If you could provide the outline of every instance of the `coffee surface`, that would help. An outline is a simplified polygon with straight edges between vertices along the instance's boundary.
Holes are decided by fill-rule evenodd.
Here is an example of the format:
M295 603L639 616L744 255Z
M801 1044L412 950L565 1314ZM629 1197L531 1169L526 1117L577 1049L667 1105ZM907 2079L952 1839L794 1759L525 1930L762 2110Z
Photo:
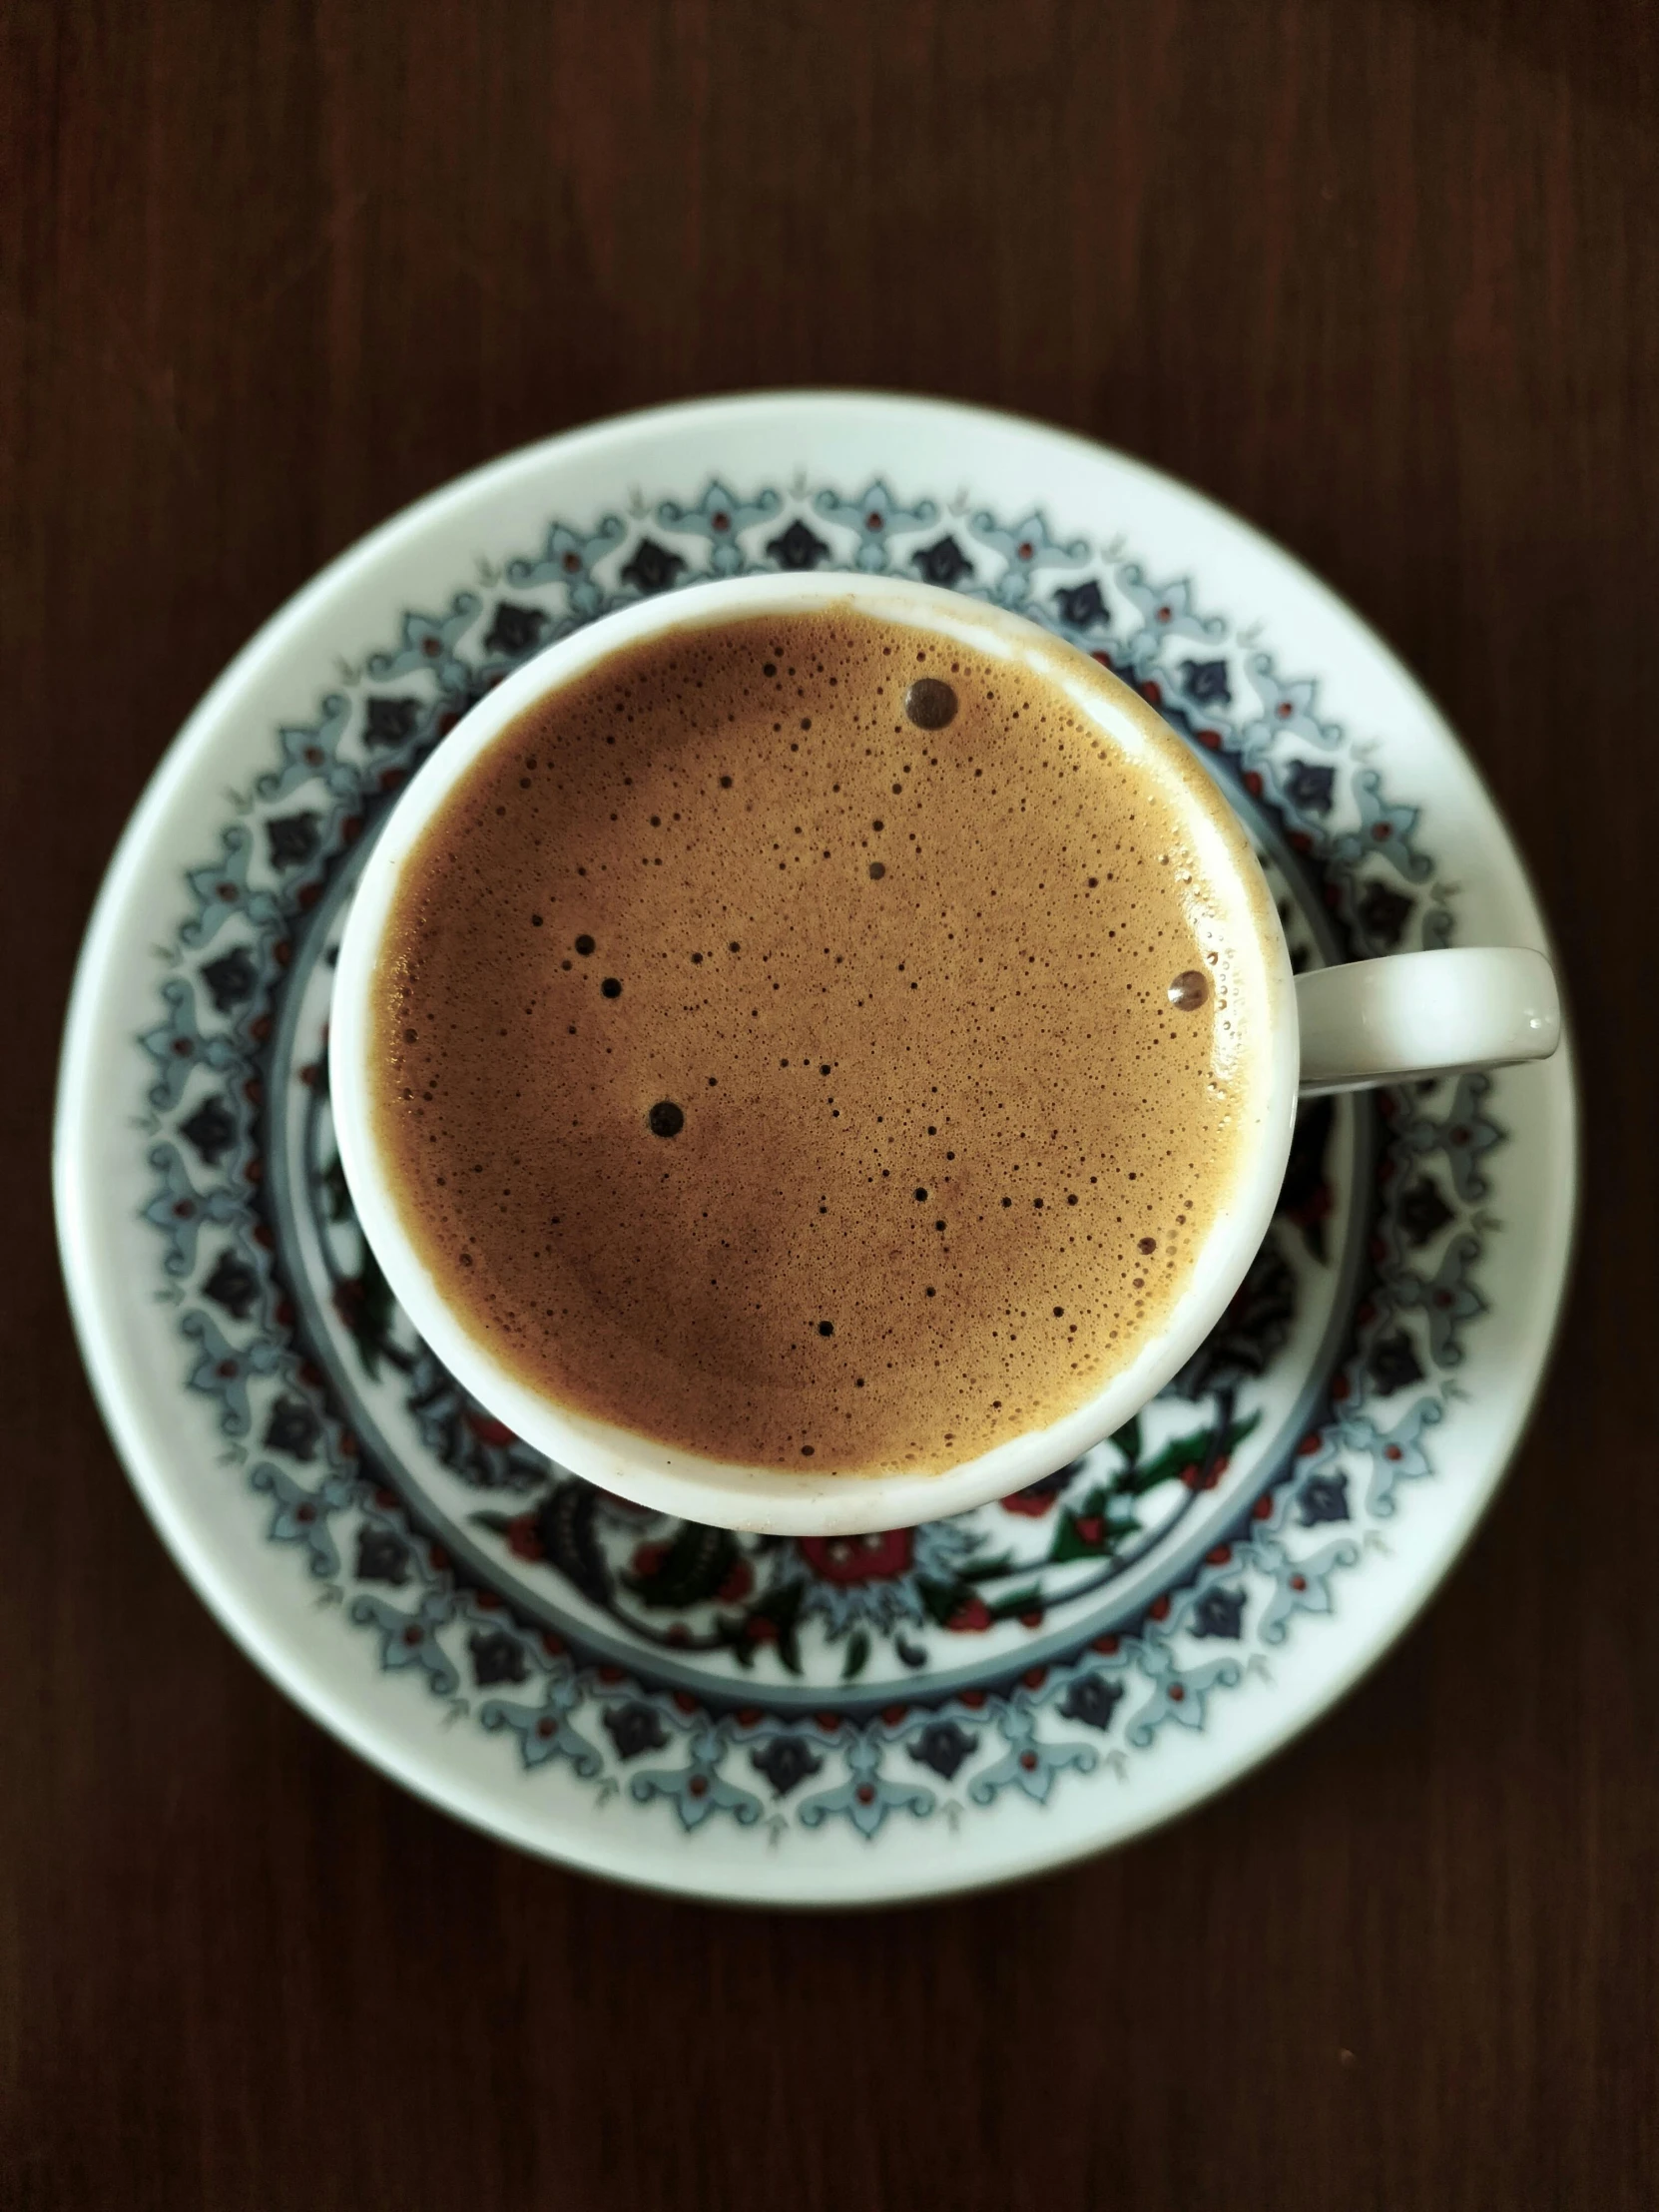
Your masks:
M1203 828L1221 808L1172 742L1149 753L1106 738L1053 678L847 606L680 631L616 655L510 725L449 796L405 864L375 982L375 1118L405 1225L463 1326L528 1385L579 1411L720 1460L825 1471L939 1470L1057 1418L1094 1394L1161 1325L1235 1180L1260 1081L1239 1042L1263 1017L1257 967L1236 958L1238 892L1205 877Z

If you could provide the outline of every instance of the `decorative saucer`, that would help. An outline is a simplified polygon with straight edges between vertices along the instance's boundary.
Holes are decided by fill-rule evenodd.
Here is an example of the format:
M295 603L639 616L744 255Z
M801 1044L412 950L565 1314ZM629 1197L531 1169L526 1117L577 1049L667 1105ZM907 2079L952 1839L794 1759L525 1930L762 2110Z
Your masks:
M677 406L607 423L515 454L422 501L332 564L254 640L209 694L164 760L114 858L81 957L61 1076L55 1169L65 1269L90 1371L133 1481L181 1563L229 1629L298 1703L384 1771L466 1820L537 1853L657 1889L753 1902L850 1904L940 1894L1020 1876L1120 1841L1210 1796L1311 1722L1376 1659L1434 1589L1498 1483L1541 1377L1565 1281L1577 1165L1570 1058L1306 1107L1273 1231L1222 1327L1139 1421L1001 1503L918 1528L845 1539L740 1537L636 1509L543 1460L457 1388L397 1312L355 1226L331 1134L324 1047L333 960L357 868L400 784L486 689L543 645L638 598L709 576L808 566L907 573L1020 610L1133 682L1217 775L1256 838L1301 965L1458 940L1548 944L1510 837L1448 728L1378 638L1290 557L1197 495L1129 459L1037 425L929 401L790 393Z

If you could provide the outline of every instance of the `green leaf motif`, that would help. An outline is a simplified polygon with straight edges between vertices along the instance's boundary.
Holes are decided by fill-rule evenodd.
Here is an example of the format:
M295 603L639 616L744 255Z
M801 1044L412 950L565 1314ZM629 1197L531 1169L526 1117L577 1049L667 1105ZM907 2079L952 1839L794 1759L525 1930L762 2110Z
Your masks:
M648 1608L686 1609L714 1598L729 1579L740 1552L732 1531L683 1522L672 1540L647 1570L623 1574L624 1585Z
M1114 1509L1114 1502L1106 1488L1097 1488L1076 1507L1061 1511L1048 1557L1051 1564L1063 1564L1079 1559L1098 1559L1113 1556L1124 1541L1140 1532L1140 1522L1133 1510Z
M939 1626L945 1626L949 1620L973 1594L969 1585L961 1581L945 1582L918 1577L917 1590L928 1616Z
M745 1668L752 1666L756 1650L765 1639L774 1642L781 1662L788 1672L799 1676L803 1671L799 1643L799 1618L805 1587L800 1581L790 1581L768 1591L747 1609L742 1628L731 1646L733 1654ZM774 1633L769 1639L757 1638L752 1632L756 1622L769 1622Z
M596 1530L597 1494L587 1483L571 1477L556 1483L537 1509L535 1527L547 1561L594 1603L609 1608L613 1595L611 1574Z
M1017 1568L1021 1563L1013 1561L1007 1552L1003 1552L991 1558L980 1560L969 1560L957 1570L958 1584L967 1585L994 1580Z
M1132 1501L1165 1482L1200 1473L1207 1466L1230 1455L1259 1422L1258 1412L1230 1424L1224 1435L1209 1427L1171 1439L1150 1461L1132 1460L1105 1484L1096 1486L1078 1503L1061 1509L1048 1555L1048 1564L1061 1565L1084 1559L1111 1559L1124 1543L1141 1532L1141 1522Z
M326 1219L335 1223L352 1218L352 1205L340 1158L337 1152L320 1178L325 1204Z
M360 1325L356 1333L359 1351L372 1380L376 1372L379 1357L389 1339L395 1307L391 1289L365 1239L362 1247Z
M1154 1457L1121 1470L1110 1485L1115 1494L1139 1496L1166 1481L1183 1477L1190 1469L1197 1474L1214 1461L1230 1457L1237 1447L1255 1429L1261 1417L1260 1409L1243 1420L1230 1423L1223 1436L1209 1425L1170 1440Z
M356 1279L343 1281L336 1287L335 1308L349 1331L365 1374L370 1381L378 1380L381 1359L387 1350L395 1307L390 1288L365 1240L361 1241L360 1273Z
M869 1655L870 1643L866 1631L860 1627L855 1629L849 1638L840 1678L844 1682L853 1680L861 1673Z

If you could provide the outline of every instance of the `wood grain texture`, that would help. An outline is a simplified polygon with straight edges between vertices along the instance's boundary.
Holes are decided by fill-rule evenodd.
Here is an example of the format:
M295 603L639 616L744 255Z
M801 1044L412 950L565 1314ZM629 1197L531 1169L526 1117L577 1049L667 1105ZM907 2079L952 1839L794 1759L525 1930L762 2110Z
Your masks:
M7 956L0 1457L9 1512L0 1665L0 2205L34 2208L720 2207L1181 2208L1647 2207L1659 2192L1659 1527L1646 1385L1656 1305L1651 893L1659 541L1659 13L1639 0L9 0L0 12L1 939ZM285 1705L214 1626L151 1534L116 1465L79 1371L55 1271L44 1168L55 1048L77 939L111 843L171 732L236 647L316 566L405 500L514 443L659 397L804 380L919 388L1022 409L1106 438L1205 486L1312 561L1399 646L1469 739L1561 924L1584 1056L1590 1169L1576 1296L1547 1398L1505 1493L1440 1603L1337 1716L1223 1801L1132 1850L1001 1897L862 1919L749 1917L623 1895L498 1850L381 1783Z

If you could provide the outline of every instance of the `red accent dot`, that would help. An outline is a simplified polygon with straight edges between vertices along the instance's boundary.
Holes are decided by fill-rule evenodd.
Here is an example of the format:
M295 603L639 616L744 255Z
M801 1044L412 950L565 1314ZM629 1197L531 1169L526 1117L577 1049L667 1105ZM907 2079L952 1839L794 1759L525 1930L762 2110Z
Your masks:
M700 1799L706 1795L709 1787L707 1779L700 1775L692 1777L688 1785L688 1794L695 1798Z
M1026 1688L1033 1690L1039 1689L1046 1679L1047 1671L1046 1667L1037 1666L1025 1671L1021 1678Z
M1161 1621L1168 1616L1170 1609L1170 1600L1167 1595L1162 1595L1154 1600L1149 1608L1149 1614L1153 1619Z
M1170 1702L1177 1704L1183 1702L1186 1694L1184 1686L1179 1683L1171 1685L1168 1693Z
M1103 1655L1113 1655L1119 1650L1119 1638L1114 1634L1105 1634L1093 1639L1092 1648Z
M1020 1755L1019 1763L1022 1769L1028 1772L1035 1770L1038 1764L1037 1754L1032 1751L1028 1750Z
M867 1805L873 1802L876 1794L873 1786L866 1782L857 1786L855 1793L857 1800L860 1804Z
M1290 1587L1294 1590L1300 1592L1305 1590L1307 1586L1306 1578L1299 1573L1290 1577Z
M1397 1462L1403 1456L1400 1445L1390 1443L1384 1449L1384 1457L1390 1461Z

